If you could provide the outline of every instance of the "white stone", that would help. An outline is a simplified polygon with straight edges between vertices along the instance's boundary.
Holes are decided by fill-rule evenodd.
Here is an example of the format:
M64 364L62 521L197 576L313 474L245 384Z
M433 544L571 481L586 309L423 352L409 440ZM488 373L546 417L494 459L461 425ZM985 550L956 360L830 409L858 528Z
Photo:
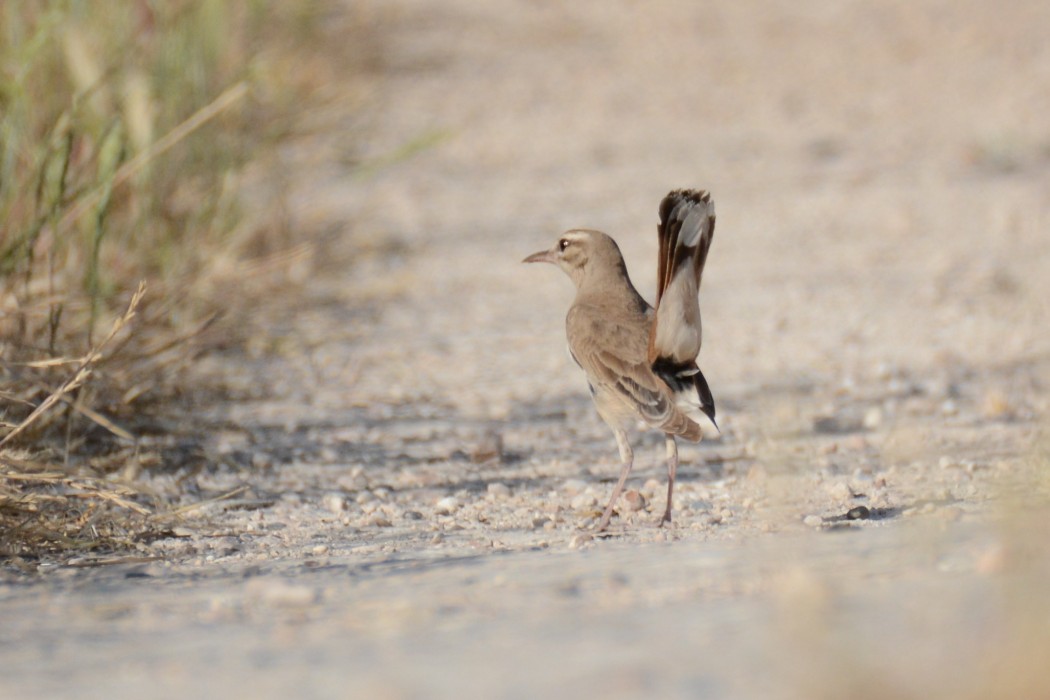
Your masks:
M459 501L454 496L448 496L439 500L435 505L435 513L442 515L449 515L454 513L459 509L460 505Z
M487 492L490 497L494 499L500 499L509 498L511 495L511 489L505 484L498 482L488 483Z
M585 510L596 506L598 502L596 497L592 494L588 493L582 493L577 495L571 500L570 504L573 509L577 511Z
M337 493L327 493L322 498L322 504L325 509L333 513L338 514L346 510L347 508L347 501L344 495Z

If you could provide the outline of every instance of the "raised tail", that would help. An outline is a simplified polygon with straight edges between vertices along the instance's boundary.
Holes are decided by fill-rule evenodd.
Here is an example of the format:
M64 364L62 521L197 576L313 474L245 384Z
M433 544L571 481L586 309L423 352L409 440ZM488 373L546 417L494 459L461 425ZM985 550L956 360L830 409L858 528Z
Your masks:
M701 190L676 190L666 195L660 206L658 275L656 308L649 338L648 359L653 370L672 390L679 408L702 426L716 430L714 401L708 385L696 362L703 338L698 295L703 271L714 230L715 219L714 204L708 192Z

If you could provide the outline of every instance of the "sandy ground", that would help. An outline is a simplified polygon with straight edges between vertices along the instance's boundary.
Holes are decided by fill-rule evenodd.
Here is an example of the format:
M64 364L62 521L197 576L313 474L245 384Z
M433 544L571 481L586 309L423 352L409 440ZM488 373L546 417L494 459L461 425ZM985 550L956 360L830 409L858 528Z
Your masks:
M294 221L305 231L327 231L301 296L261 310L252 358L212 358L200 370L260 398L210 408L209 471L151 477L149 487L193 501L234 493L193 512L167 537L109 565L88 558L46 568L38 579L0 583L0 697L712 697L1043 697L1050 692L1044 652L1050 645L1046 390L1050 369L1046 300L1050 298L1050 6L1043 2L794 2L682 3L398 0L348 5L347 12L372 26L383 52L364 112L354 112L288 155ZM573 292L559 271L519 263L572 225L600 228L618 238L638 288L653 298L656 204L673 187L707 187L718 201L718 226L702 290L705 342L700 361L718 402L722 438L682 448L675 526L657 530L664 485L661 436L636 435L635 489L646 506L615 519L608 537L589 532L618 472L615 446L564 349L563 320Z

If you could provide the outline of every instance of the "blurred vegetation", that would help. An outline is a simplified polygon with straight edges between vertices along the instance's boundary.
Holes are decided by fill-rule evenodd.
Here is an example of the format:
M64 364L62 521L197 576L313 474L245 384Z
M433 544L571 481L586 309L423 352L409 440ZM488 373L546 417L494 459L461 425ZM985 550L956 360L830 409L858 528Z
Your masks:
M126 536L140 527L114 517L115 512L144 515L151 510L112 478L164 460L145 451L139 435L151 430L149 414L180 393L180 374L192 357L192 341L216 314L236 304L229 291L243 269L237 262L276 254L290 244L278 201L245 203L241 190L249 172L266 168L269 154L293 135L299 114L328 76L339 43L324 31L330 7L319 1L237 0L6 0L0 6L0 422L0 555L18 554L30 546L94 547ZM131 299L143 281L145 294Z

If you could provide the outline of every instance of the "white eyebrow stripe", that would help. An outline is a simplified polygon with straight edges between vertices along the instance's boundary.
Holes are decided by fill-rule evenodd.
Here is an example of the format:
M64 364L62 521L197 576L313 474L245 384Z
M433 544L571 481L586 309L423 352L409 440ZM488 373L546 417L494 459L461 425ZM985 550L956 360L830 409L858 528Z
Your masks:
M562 238L567 239L573 241L579 241L588 238L589 233L582 231L576 230L572 230L563 234Z

